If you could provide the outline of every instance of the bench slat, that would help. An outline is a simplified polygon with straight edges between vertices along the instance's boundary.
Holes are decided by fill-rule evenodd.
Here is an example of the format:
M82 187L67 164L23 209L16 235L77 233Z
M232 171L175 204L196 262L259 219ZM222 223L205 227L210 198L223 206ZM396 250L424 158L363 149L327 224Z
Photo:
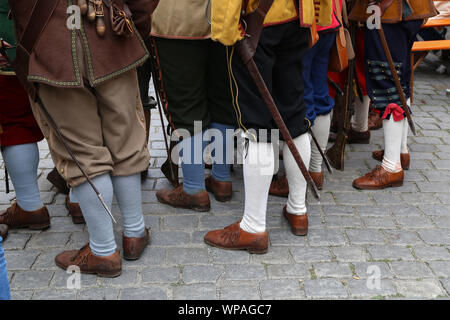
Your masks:
M450 40L437 40L435 41L415 41L412 49L413 52L423 51L442 50L449 50L450 48Z
M429 20L426 24L422 26L422 28L426 28L441 27L450 26L450 18L448 19L437 19Z

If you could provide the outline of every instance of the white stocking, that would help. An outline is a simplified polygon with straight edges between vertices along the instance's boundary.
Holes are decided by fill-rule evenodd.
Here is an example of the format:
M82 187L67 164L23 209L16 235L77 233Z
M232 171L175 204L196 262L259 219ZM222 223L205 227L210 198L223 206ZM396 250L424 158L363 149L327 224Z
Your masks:
M305 202L306 198L306 194L307 184L295 160L286 144L283 150L283 156L287 178L289 186L289 197L287 203L287 209L288 213L298 215L306 214L307 211ZM306 133L294 139L294 143L299 151L305 165L308 169L311 155L311 143L309 134Z
M268 196L270 186L273 176L275 161L274 149L272 143L256 142L248 141L248 150L243 165L243 170L245 194L245 205L244 216L240 224L241 229L250 233L257 233L264 232L266 228L266 215Z
M393 173L398 172L402 170L400 159L400 155L402 140L404 124L406 122L406 118L400 121L394 121L392 113L389 120L383 120L385 147L384 160L383 158L382 164L383 168L388 171Z
M311 128L322 150L325 151L327 146L328 139L330 131L331 118L331 114L317 116L314 122L314 126ZM322 172L322 157L314 141L311 141L311 159L310 163L309 168L311 172Z
M368 117L370 104L370 100L369 96L364 96L363 98L363 102L357 97L355 100L355 112L353 118L352 116L351 124L353 129L358 132L364 132L368 131Z

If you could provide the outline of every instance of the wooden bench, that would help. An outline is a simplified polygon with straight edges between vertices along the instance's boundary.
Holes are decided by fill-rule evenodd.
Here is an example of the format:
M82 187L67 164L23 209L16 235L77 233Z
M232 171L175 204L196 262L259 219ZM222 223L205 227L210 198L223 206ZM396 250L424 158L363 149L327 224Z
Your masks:
M436 40L432 41L418 41L414 42L412 49L411 56L411 63L412 67L411 78L411 101L413 101L413 90L414 72L430 51L446 50L450 50L450 40ZM421 28L432 28L445 27L450 26L450 19L434 19L427 21ZM416 60L416 53L418 57ZM450 1L450 0L443 0L446 1Z

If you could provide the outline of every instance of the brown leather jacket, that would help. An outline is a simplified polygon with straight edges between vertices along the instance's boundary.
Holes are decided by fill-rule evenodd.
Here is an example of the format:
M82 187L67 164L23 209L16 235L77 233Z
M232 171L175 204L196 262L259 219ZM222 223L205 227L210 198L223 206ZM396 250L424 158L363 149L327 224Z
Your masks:
M434 5L433 0L406 0L412 10L411 14L404 18L403 17L403 0L381 0L381 7L385 10L381 18L382 23L396 23L401 21L418 20L429 18L436 15L438 13ZM369 3L374 2L371 0L357 0L349 15L349 19L361 22L366 22L369 16L366 12Z
M151 27L150 16L158 2L154 0L126 0L132 14L136 32L129 38L116 36L112 31L109 16L109 9L105 6L106 35L99 37L96 32L95 23L91 23L83 16L80 29L71 30L66 26L69 16L67 12L68 6L77 4L77 0L60 0L50 20L40 36L30 58L28 78L29 82L37 82L44 83L54 86L71 88L83 86L78 64L78 55L83 54L89 71L89 80L92 86L96 86L140 65L148 58L148 52L142 39L148 37ZM9 0L15 21L16 34L19 39L31 15L32 10L36 2L45 0ZM76 37L81 37L83 45L84 53L76 52Z

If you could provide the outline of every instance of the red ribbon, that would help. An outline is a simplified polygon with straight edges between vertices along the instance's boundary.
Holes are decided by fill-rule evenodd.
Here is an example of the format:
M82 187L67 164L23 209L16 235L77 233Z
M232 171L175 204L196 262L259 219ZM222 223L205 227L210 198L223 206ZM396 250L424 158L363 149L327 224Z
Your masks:
M394 121L397 122L403 120L405 117L405 112L398 104L392 103L387 106L385 111L382 117L383 121L388 115L392 114Z

